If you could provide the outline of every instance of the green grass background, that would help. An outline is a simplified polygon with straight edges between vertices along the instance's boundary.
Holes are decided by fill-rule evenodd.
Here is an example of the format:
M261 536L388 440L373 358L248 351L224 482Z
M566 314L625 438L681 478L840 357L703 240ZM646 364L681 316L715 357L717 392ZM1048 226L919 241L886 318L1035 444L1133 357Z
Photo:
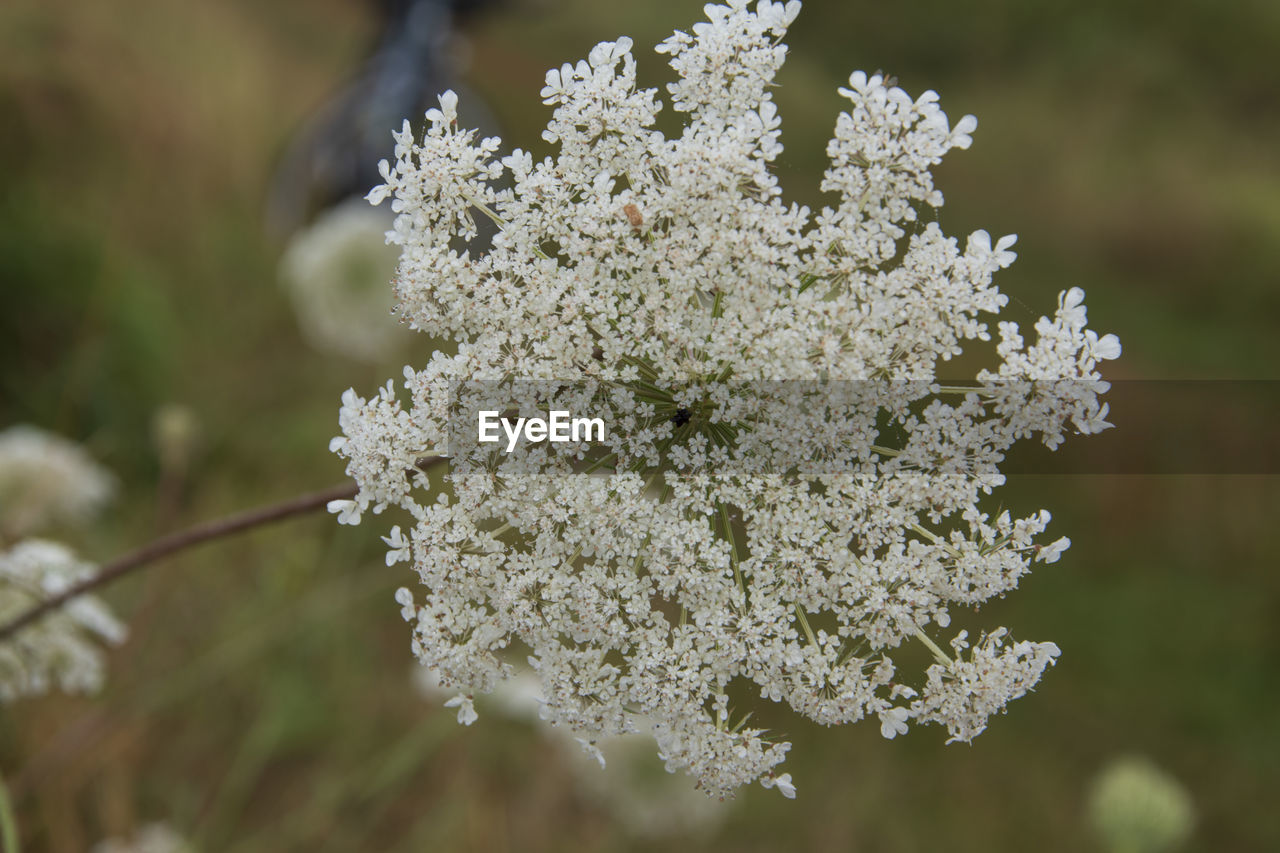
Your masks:
M398 365L360 366L305 346L275 275L278 250L261 225L266 179L288 135L356 65L377 29L368 5L351 0L10 0L0 7L0 425L30 421L83 441L122 478L122 495L103 522L72 537L85 554L105 559L170 528L340 481L342 465L326 451L343 388L376 388ZM783 117L782 182L790 198L811 204L848 72L886 68L913 94L934 87L950 115L978 114L974 146L938 169L947 233L1019 233L1020 260L998 280L1023 325L1050 308L1059 289L1084 286L1094 327L1119 333L1126 351L1112 378L1276 378L1280 346L1280 5L1270 1L872 2L811 1L793 28L776 98ZM30 850L75 851L145 821L164 819L208 850L644 850L575 788L567 759L532 727L489 716L467 730L410 690L408 635L391 597L408 570L383 568L376 524L348 530L317 516L208 546L119 584L107 596L132 623L132 640L111 657L109 688L97 699L42 698L0 710L0 760ZM1185 782L1199 811L1194 850L1280 850L1280 627L1280 485L1274 477L1017 477L1000 498L1015 507L1048 507L1075 547L981 616L1063 647L1062 663L971 746L946 746L935 728L886 743L872 723L832 731L789 720L796 802L757 787L744 791L712 834L667 842L669 849L932 851L1097 850L1083 816L1089 781L1112 756L1143 752ZM702 18L699 2L514 2L470 31L470 84L496 108L510 145L534 146L547 114L537 95L545 68L582 57L596 41L631 34L645 81L662 82L664 65L647 47ZM162 404L186 405L200 422L201 443L179 491L163 489L150 420Z

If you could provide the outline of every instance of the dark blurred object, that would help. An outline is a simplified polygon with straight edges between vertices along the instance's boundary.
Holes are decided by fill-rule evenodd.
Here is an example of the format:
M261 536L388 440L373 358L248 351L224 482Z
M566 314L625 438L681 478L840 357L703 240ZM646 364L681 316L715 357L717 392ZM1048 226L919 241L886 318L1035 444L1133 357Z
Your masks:
M393 153L392 130L398 130L405 119L416 122L444 90L453 89L461 95L460 113L468 126L491 130L495 125L485 104L458 84L455 63L457 36L455 24L498 4L502 0L379 0L386 21L377 46L358 74L317 111L289 144L277 168L268 198L267 225L275 235L283 238L311 220L317 212L352 196L362 196L381 180L376 164Z

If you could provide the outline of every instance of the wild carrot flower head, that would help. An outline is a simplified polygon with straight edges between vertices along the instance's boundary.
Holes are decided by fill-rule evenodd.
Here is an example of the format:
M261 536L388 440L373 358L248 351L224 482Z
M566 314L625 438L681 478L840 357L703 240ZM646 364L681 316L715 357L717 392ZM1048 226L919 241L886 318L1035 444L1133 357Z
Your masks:
M395 287L405 321L456 346L370 399L345 393L334 449L361 491L333 508L348 524L393 505L408 512L411 525L388 532L388 562L410 561L422 587L397 593L418 656L454 691L460 720L475 719L471 700L513 674L510 647L522 647L542 683L543 717L586 742L647 727L669 769L689 772L708 793L724 796L752 780L794 796L791 775L776 772L789 747L748 719L749 703L768 699L825 725L874 718L887 738L932 721L967 742L1009 701L1031 689L1059 652L1052 643L1014 642L1004 628L952 638L950 655L929 636L959 612L1013 589L1035 559L1054 561L1068 542L1041 542L1050 514L987 513L982 499L1003 482L997 466L1013 441L1033 436L1054 447L1068 431L1093 432L1107 427L1097 363L1120 353L1117 340L1087 330L1082 291L1069 291L1027 344L1014 323L1000 322L996 362L959 389L936 382L937 365L989 336L987 324L1007 303L991 276L1014 260L1013 237L947 237L932 212L944 202L929 172L949 149L969 147L975 118L950 122L932 91L914 99L876 74L850 76L821 187L833 200L819 212L785 202L771 165L782 149L771 83L787 52L781 40L800 3L707 5L708 19L660 44L679 78L667 88L685 126L673 139L654 129L659 93L637 87L630 39L599 44L584 61L549 71L541 95L554 112L543 136L558 152L542 160L457 127L455 95L445 92L420 137L406 123L369 201L391 200L401 260ZM456 414L492 394L522 395L531 379L544 396L593 406L611 426L608 439L570 454L531 444L455 464L442 489L418 467L424 456L462 457ZM899 668L902 644L919 641L935 659L923 673ZM480 238L477 216L497 226L491 240Z
M116 645L123 641L127 631L101 600L89 594L76 598L0 644L0 704L25 696L41 695L55 688L70 693L96 692L104 681L103 643ZM69 549L58 543L35 539L23 541L0 555L0 625L7 622L93 574L94 567L77 559Z

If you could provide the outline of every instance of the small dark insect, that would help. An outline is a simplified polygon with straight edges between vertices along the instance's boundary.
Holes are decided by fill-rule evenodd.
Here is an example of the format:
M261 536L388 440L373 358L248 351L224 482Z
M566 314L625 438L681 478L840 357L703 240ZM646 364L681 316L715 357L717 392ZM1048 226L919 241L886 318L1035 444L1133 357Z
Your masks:
M898 85L898 79L894 76L878 69L875 74L882 77L882 84L887 88L892 88Z
M623 206L623 211L632 227L637 230L641 229L643 225L643 218L639 210L634 203L629 203Z
M691 420L692 414L688 409L681 407L673 414L672 421L674 426L678 428L688 424Z

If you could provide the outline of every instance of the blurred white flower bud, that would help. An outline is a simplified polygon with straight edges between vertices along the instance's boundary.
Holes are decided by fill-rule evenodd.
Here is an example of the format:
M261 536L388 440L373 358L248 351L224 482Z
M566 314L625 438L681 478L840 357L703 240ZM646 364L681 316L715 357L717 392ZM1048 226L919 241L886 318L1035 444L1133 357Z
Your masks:
M1177 849L1189 839L1194 821L1194 808L1188 792L1177 780L1146 758L1128 755L1115 760L1102 771L1095 781L1089 798L1089 812L1091 823L1108 848L1116 853L1152 853Z
M189 467L199 442L200 430L198 421L191 409L183 405L170 403L160 407L153 415L152 430L157 454L163 471L177 475L183 474Z

